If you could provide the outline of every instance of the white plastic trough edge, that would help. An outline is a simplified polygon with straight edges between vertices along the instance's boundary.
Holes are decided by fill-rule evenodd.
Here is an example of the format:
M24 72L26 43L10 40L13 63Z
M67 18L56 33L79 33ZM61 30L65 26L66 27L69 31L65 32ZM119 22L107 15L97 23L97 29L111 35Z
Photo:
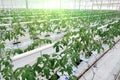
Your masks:
M29 55L31 55L38 52L42 51L48 48L53 47L53 45L56 43L51 43L53 44L49 44L45 46L38 48L35 49L24 53L22 54L17 55L12 58L12 61L16 61L16 60L20 59Z

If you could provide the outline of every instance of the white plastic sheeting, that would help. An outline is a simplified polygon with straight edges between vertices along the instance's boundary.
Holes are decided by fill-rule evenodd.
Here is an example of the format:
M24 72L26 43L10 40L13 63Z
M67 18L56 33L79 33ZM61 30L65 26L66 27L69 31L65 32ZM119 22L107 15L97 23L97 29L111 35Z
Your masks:
M95 67L93 67L87 72L82 76L83 77L79 79L81 80L86 80L84 79L89 80L115 80L116 76L118 73L120 69L120 40L108 53L97 62ZM94 71L94 75L93 73Z

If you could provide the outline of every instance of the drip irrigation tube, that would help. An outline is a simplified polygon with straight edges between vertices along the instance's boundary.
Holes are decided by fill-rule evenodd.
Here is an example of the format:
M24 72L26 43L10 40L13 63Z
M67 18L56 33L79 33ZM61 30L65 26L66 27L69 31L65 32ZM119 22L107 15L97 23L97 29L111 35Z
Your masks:
M119 71L115 78L115 80L119 80L120 78L120 71Z

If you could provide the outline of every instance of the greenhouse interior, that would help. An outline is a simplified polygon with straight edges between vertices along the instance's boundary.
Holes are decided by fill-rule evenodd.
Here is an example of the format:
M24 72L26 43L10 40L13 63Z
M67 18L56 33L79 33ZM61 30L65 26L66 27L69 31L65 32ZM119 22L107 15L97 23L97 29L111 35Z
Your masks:
M0 80L120 80L120 0L0 0Z

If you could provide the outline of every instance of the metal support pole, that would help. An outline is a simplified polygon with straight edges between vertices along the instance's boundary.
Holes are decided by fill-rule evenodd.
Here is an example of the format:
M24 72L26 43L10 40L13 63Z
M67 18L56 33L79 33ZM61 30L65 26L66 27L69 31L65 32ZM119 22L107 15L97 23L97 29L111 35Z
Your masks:
M79 10L81 6L81 4L80 6L81 0L79 0Z
M111 0L110 1L110 10L112 6L112 4L113 4Z
M100 9L101 11L102 9L103 1L101 0Z
M13 9L13 1L11 0L11 9Z
M3 0L1 0L1 5L3 10L4 8L4 4Z
M112 10L114 10L113 6L115 5L112 3ZM113 0L111 1L114 2Z
M61 7L62 4L62 0L60 0L60 10L62 6Z
M74 9L76 9L76 0L75 0L74 5Z
M93 11L93 7L94 3L93 0L91 0L92 5L91 9L92 8Z
M86 9L87 4L87 1L85 0L85 11L87 8Z
M108 10L110 10L110 0L108 0L107 6L108 4Z
M26 4L26 9L28 9L28 0L25 0Z
M98 4L97 0L95 0L96 3L94 4ZM99 5L96 5L98 9L99 9Z

